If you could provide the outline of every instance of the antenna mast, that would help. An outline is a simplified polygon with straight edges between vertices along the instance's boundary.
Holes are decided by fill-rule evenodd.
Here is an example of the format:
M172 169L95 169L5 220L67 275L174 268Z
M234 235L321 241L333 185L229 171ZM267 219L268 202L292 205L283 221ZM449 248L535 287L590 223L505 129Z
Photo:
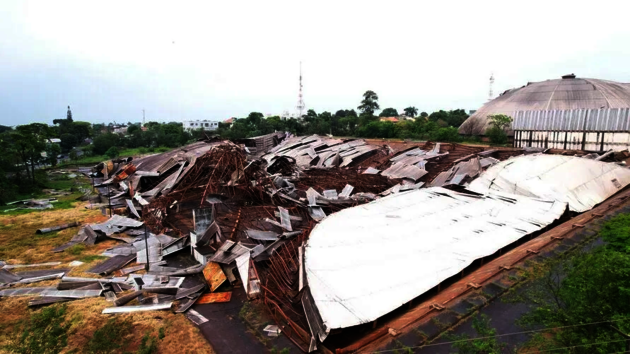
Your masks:
M142 124L144 127L145 123L145 110L144 109L142 110L143 114L143 124Z
M296 107L298 111L298 119L299 119L303 116L303 112L305 108L305 104L303 98L303 94L302 87L303 89L302 80L302 71L301 60L300 62L300 66L299 85L299 89L298 102Z
M493 91L494 77L492 72L489 81L489 100L492 100L493 98Z

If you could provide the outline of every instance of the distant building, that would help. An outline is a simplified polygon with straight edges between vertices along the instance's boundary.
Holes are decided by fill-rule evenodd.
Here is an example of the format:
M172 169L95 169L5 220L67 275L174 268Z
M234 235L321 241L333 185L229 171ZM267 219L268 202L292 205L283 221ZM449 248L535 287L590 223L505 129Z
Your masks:
M125 126L121 126L113 129L113 132L119 134L126 134L128 128Z
M191 121L193 120L189 121L183 121L183 125L184 129L190 130L197 129L202 129L206 131L213 131L218 129L219 123L218 121L202 120L197 120Z
M399 122L399 118L397 117L381 117L380 120L382 122L387 122L387 121L395 123Z
M59 144L61 143L61 139L57 138L50 138L48 139L49 143L54 144Z

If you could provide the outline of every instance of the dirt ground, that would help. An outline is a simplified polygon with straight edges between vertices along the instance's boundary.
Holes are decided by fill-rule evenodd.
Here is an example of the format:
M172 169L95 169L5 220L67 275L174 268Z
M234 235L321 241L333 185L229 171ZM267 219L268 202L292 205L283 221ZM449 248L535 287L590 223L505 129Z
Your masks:
M0 259L10 264L25 264L57 261L62 262L57 268L71 268L68 276L87 277L99 277L85 271L104 259L98 254L120 242L113 240L102 241L93 246L75 247L60 253L51 253L52 249L69 241L78 231L78 227L41 235L34 234L37 229L77 221L84 224L102 221L106 219L99 210L86 209L87 202L77 202L69 209L54 209L47 211L34 211L30 213L18 215L0 215ZM129 344L125 351L134 353L138 348L143 336L148 333L159 339L157 347L157 353L214 353L213 349L202 335L199 329L182 314L175 314L169 311L160 311L115 315L105 315L101 313L104 308L114 305L101 297L66 302L66 319L72 323L68 334L68 344L63 352L86 353L85 347L96 329L104 325L111 316L117 316L121 319L129 319L132 323L132 333L128 336ZM43 310L39 308L31 309L27 305L32 296L0 298L0 353L6 352L5 346L15 340L23 323L34 313ZM54 286L59 280L50 280L21 286L29 287ZM68 263L77 260L85 263L77 267L70 267ZM52 267L16 269L12 271L44 269ZM66 198L77 198L80 194L74 193Z

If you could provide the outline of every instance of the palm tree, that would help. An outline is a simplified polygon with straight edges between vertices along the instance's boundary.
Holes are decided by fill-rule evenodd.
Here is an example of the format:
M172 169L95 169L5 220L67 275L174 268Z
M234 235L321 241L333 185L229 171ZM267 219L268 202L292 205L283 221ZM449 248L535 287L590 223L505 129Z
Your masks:
M417 115L418 111L419 110L415 107L411 106L404 109L405 115L408 117L414 117Z

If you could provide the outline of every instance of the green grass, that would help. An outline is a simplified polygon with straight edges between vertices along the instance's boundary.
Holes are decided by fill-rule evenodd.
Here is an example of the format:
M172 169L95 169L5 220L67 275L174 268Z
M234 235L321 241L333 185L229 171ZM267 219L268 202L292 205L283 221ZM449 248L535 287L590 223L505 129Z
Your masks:
M106 155L96 155L85 157L72 161L62 163L56 166L56 168L61 168L78 165L97 164L101 162L111 160L111 158ZM161 153L172 150L172 148L164 147L153 148L155 149L140 148L126 149L120 150L119 157L137 156L147 154Z
M79 259L80 261L85 263L89 263L96 260L101 260L109 258L105 256L95 255L88 255Z

